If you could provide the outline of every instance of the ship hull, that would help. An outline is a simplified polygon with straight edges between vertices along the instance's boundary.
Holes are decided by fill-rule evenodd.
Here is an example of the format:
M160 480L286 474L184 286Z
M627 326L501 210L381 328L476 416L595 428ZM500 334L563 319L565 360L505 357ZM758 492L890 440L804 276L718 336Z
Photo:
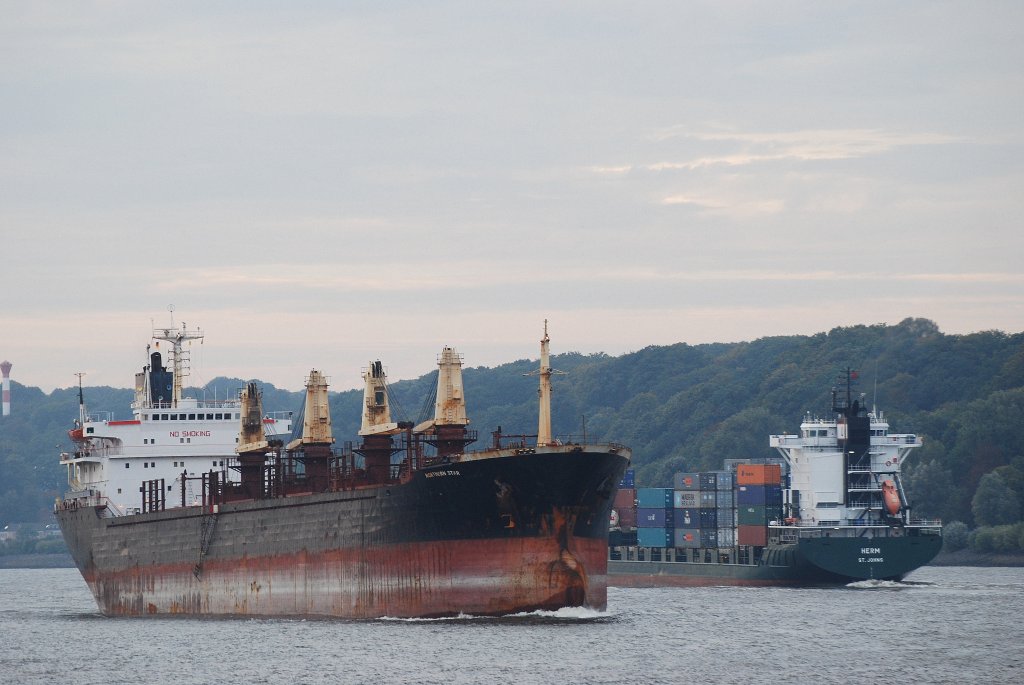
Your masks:
M627 457L613 452L568 447L540 449L535 453L478 458L417 471L407 483L336 492L237 502L206 510L198 506L108 519L99 507L62 506L56 511L68 546L102 613L109 615L195 614L206 615L326 616L351 618L491 615L576 606L605 609L607 594L607 522L616 484L627 464Z
M942 548L941 535L924 534L889 538L809 538L790 544L771 545L766 547L760 564L710 563L610 560L608 570L608 584L617 587L699 586L806 586L846 584L866 580L901 580L909 573L931 561Z

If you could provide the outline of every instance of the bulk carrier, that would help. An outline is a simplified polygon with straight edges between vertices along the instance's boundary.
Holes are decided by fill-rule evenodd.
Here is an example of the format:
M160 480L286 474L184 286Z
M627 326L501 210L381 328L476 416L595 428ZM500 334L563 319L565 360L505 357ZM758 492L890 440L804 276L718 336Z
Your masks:
M846 370L845 392L832 388L832 417L823 419L805 415L798 435L771 435L769 444L781 454L779 462L754 464L736 460L727 471L676 475L672 488L633 488L630 471L620 486L611 520L609 574L611 586L643 587L666 585L797 585L842 584L865 580L899 580L929 561L942 549L941 522L913 519L900 476L904 461L922 442L918 435L891 433L883 413L865 410L863 399L852 399L853 372Z
M235 398L212 400L185 397L181 385L188 368L187 342L203 338L200 330L157 329L152 336L171 345L169 367L157 349L137 376L132 420L118 421L108 414L87 414L80 389L80 416L70 434L75 450L61 455L71 489L54 506L68 548L103 615L212 615L323 616L353 618L494 615L577 606L605 609L607 593L607 524L616 488L629 462L630 449L618 444L584 444L551 436L549 340L546 325L541 347L538 435L505 437L498 428L488 449L467 451L477 435L468 427L459 353L447 346L439 356L434 418L416 424L392 421L385 371L379 360L366 369L362 420L358 444L334 448L325 376L310 371L301 425L288 414L264 414L258 387L249 383Z

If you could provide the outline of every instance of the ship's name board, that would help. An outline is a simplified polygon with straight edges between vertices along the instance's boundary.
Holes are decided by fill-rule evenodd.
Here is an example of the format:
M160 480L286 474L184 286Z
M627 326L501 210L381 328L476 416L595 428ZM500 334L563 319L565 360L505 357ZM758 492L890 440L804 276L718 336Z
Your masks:
M424 474L426 478L430 478L450 476L459 476L462 474L457 470L443 470L437 471L428 472Z
M207 430L186 430L184 431L169 431L169 436L173 438L186 437L211 437L211 431Z
M884 563L884 557L878 556L862 557L857 558L859 563ZM868 555L881 555L881 549L876 547L865 547L861 549L861 554Z

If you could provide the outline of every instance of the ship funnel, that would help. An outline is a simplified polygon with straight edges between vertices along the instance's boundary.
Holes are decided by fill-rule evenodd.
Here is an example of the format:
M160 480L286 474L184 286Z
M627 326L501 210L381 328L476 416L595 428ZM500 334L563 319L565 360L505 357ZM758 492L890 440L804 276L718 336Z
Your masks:
M265 438L262 414L262 393L258 389L256 383L250 381L241 393L241 424L239 433L238 444L234 452L239 454L268 451L269 445Z
M306 381L306 391L305 412L303 422L303 433L301 438L293 441L286 447L290 450L299 446L316 445L328 445L334 442L332 432L326 380L322 373L314 369L310 373Z
M380 361L371 362L363 377L365 382L364 397L364 408L359 436L379 435L391 435L400 431L398 424L392 421L390 413L386 374Z

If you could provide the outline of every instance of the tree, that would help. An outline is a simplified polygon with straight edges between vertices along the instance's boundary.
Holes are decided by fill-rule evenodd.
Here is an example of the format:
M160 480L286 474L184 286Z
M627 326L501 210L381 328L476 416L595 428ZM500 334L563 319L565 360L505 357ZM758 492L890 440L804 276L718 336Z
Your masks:
M947 551L954 552L967 547L969 540L969 533L967 525L960 521L954 521L944 526L943 531L943 548Z
M1015 523L1020 520L1020 507L1017 494L1009 487L998 473L990 472L982 477L972 500L972 511L976 523L981 526L995 526Z
M905 475L905 484L908 498L916 517L945 519L951 512L951 496L956 491L950 472L934 460L909 466Z

